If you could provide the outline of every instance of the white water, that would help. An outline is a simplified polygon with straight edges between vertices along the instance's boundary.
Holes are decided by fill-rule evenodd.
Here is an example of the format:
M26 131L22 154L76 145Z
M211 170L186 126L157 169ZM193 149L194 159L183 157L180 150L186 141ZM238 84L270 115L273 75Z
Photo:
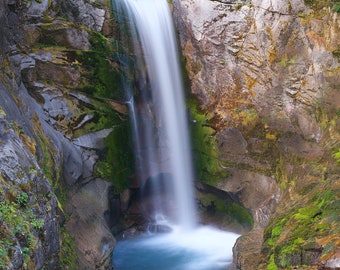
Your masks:
M114 269L121 270L225 270L232 264L232 248L236 240L239 235L218 230L211 227L206 226L197 228L189 233L175 230L172 234L150 235L124 241L118 242L113 257Z
M140 138L135 139L140 149L144 149L142 155L142 174L151 175L165 171L171 174L174 182L175 198L173 202L176 215L174 219L175 223L179 223L184 230L193 228L196 223L195 210L193 198L193 175L186 115L179 61L179 56L176 47L176 40L171 16L167 2L162 0L123 0L121 2L136 27L136 31L140 40L149 81L151 86L151 92L153 115L158 123L157 137L153 134L153 128L148 128L144 120L136 130L141 133L138 137L143 137L144 143L140 142ZM159 206L154 216L167 216ZM156 146L155 140L160 140ZM155 201L156 206L161 205Z
M170 224L173 229L172 233L150 234L137 238L118 242L113 254L114 268L120 270L159 270L216 270L225 269L232 262L232 248L239 235L223 231L210 227L197 225L196 210L194 206L193 181L193 173L184 98L176 43L171 14L166 0L115 0L125 15L129 17L132 36L136 35L133 41L138 64L137 73L140 77L137 83L139 91L136 101L130 93L129 102L133 128L136 134L135 140L136 156L136 170L141 180L164 172L173 179L175 196L174 200L155 195L152 208L147 207L147 213L152 209L157 224ZM168 207L163 207L164 201L170 204L176 215L168 215Z

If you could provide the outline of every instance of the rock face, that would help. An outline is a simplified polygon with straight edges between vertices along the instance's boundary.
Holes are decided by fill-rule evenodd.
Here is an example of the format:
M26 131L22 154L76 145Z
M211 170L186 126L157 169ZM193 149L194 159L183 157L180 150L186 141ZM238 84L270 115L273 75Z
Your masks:
M110 184L99 179L97 179L88 183L80 190L71 195L66 210L71 215L67 227L73 232L73 236L75 239L75 245L78 250L78 258L87 269L111 269L111 254L115 244L115 240L112 235L108 233L108 227L103 214L103 210L108 211L108 192Z
M174 0L174 15L186 64L186 68L191 82L191 92L199 101L201 109L210 117L209 125L215 129L215 141L220 153L219 157L229 175L214 186L228 192L251 212L254 218L254 230L247 236L240 239L235 248L235 262L238 269L263 269L267 267L285 267L304 264L325 267L329 258L338 258L335 240L326 240L328 231L335 238L339 236L339 230L332 229L340 224L335 222L323 232L298 232L298 226L315 226L308 223L319 210L318 227L332 219L326 212L339 208L334 205L338 197L335 180L340 174L333 156L339 148L339 77L340 67L338 55L340 38L339 15L331 10L332 4L301 0L279 1L262 0L244 1ZM304 261L303 256L298 255L294 258L293 254L307 252L306 243L314 243L315 259ZM317 197L328 192L333 195L329 207L311 202ZM314 209L310 217L302 221L300 214L307 209ZM328 244L332 246L331 251L324 250Z
M8 0L0 2L0 96L0 190L0 269L111 269L111 255L115 242L107 223L110 210L108 199L108 191L113 184L96 176L95 166L106 148L104 141L111 132L111 126L103 125L97 129L92 127L110 116L104 114L113 113L103 101L94 100L83 88L89 85L88 78L92 67L81 61L91 61L84 56L94 46L92 36L100 37L99 33L107 22L107 6L103 1L25 1ZM96 112L95 106L102 108ZM105 63L104 56L99 59Z
M52 269L59 269L60 266L58 253L60 248L59 238L58 240L60 218L57 200L52 188L50 184L42 172L34 156L28 149L33 149L26 146L31 140L23 134L17 134L14 129L7 120L5 114L0 114L0 187L2 191L0 199L0 223L1 249L2 253L0 263L1 268L10 269L23 269L25 265L32 269L40 269L44 267ZM27 256L32 257L29 261Z

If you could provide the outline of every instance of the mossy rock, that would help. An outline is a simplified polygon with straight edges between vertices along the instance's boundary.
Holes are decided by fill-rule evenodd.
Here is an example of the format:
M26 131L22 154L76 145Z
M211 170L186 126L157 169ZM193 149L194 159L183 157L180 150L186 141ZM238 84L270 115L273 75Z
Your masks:
M212 185L217 184L219 180L227 177L228 173L220 164L224 162L219 158L219 151L217 147L215 137L214 138L215 130L210 127L209 121L209 117L202 111L199 108L198 102L194 98L190 98L187 103L190 115L190 127L192 143L194 164L196 168L197 178L201 181L208 184Z
M266 228L264 237L265 241L263 252L268 254L271 259L274 254L275 260L275 265L285 268L286 267L304 265L313 265L317 263L323 253L322 246L318 243L327 236L327 244L331 245L334 240L340 235L340 230L338 227L338 212L340 208L339 201L334 191L330 189L325 192L320 192L318 185L311 193L315 195L306 196L286 214L275 218L270 225ZM333 240L331 239L330 235L333 235Z

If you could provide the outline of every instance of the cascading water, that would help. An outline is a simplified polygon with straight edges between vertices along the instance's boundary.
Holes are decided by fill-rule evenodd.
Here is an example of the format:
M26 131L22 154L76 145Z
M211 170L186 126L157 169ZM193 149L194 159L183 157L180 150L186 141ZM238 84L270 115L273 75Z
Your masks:
M148 0L138 1L120 1L131 21L130 25L133 30L132 33L139 36L131 37L135 40L139 38L142 50L135 44L136 52L142 52L144 59L138 61L139 74L143 73L146 67L146 76L142 76L142 82L139 86L139 97L143 112L138 112L133 108L129 109L136 130L135 147L137 151L137 160L140 169L137 173L143 178L164 172L168 172L173 180L174 196L172 217L184 229L192 229L196 222L192 188L193 176L188 131L179 62L179 57L176 47L176 41L170 13L167 2L163 1ZM155 211L155 216L167 216L164 209L158 207ZM154 205L159 206L161 203L155 202Z
M153 180L151 190L161 191L163 187L173 190L174 196L152 196L152 206L145 207L146 212L152 215L153 222L160 222L165 219L168 224L174 229L172 233L159 235L147 236L118 243L113 255L115 269L145 269L149 270L158 269L177 269L181 270L194 269L202 269L207 270L224 269L231 259L231 249L238 235L224 232L208 227L197 227L196 212L194 205L193 182L193 175L190 146L181 77L176 43L171 14L166 0L115 0L117 14L130 28L123 33L132 40L136 65L126 70L133 70L134 75L126 74L133 83L126 85L127 98L135 136L134 141L136 152L136 174L142 185L146 185L146 180L158 175L169 175L164 179L171 184Z

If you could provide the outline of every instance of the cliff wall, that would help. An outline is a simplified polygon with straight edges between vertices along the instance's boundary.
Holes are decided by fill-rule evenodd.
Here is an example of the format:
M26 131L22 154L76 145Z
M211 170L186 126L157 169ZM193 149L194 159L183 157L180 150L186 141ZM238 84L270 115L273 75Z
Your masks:
M335 214L339 209L339 162L339 133L340 79L339 46L340 42L338 2L293 0L281 1L260 0L244 1L174 0L174 14L189 78L191 83L190 92L198 102L207 119L204 125L213 128L212 140L217 147L220 167L225 170L225 177L216 182L214 186L231 194L252 213L254 220L254 229L239 240L235 248L234 259L238 269L275 269L295 266L304 269L301 265L324 268L339 265L339 221Z
M0 190L0 269L110 269L111 255L115 242L109 228L110 212L108 197L113 188L112 183L105 180L96 165L100 155L105 156L104 151L107 137L112 133L112 126L122 122L115 111L104 99L112 96L97 92L112 92L112 82L107 79L106 73L114 74L113 68L109 69L108 40L102 35L102 31L109 35L108 20L108 3L101 1L72 1L54 0L28 1L6 0L0 2L0 30L1 34L0 53L0 149Z

